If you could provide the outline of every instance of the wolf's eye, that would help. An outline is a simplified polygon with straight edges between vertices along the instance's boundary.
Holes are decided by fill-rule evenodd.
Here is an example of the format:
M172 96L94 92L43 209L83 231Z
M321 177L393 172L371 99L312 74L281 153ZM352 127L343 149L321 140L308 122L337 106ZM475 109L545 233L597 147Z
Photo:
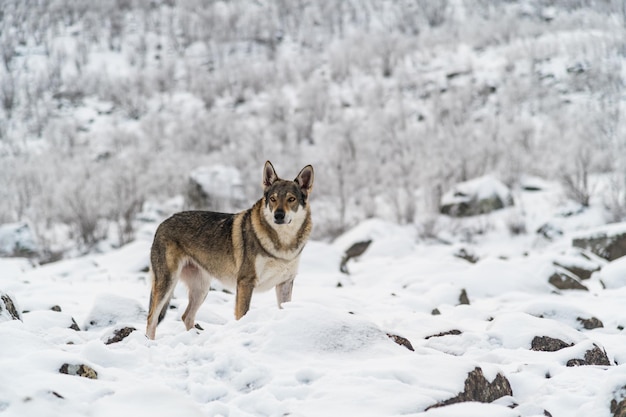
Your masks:
M274 203L276 202L276 198L273 196L271 196L270 199L271 202Z
M296 198L294 197L289 197L288 200L289 203L292 203L296 201Z

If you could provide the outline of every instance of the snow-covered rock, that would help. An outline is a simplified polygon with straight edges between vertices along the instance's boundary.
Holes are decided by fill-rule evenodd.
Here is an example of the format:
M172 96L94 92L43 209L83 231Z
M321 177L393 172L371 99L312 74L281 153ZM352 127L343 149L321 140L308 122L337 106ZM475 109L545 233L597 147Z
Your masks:
M509 188L497 179L490 175L481 177L457 184L449 191L442 196L440 204L440 212L454 217L461 217L470 216L488 213L514 204L512 194Z
M619 223L600 227L584 232L577 233L572 242L573 246L589 250L595 254L610 261L626 255L626 223Z
M27 222L19 222L17 223L11 223L0 225L0 256L15 256L28 257L35 256L39 251L34 231Z
M205 166L194 169L189 175L189 179L186 196L186 205L193 209L207 209L217 211L232 211L241 207L243 200L243 184L240 172L237 168L231 166L215 165L210 166Z

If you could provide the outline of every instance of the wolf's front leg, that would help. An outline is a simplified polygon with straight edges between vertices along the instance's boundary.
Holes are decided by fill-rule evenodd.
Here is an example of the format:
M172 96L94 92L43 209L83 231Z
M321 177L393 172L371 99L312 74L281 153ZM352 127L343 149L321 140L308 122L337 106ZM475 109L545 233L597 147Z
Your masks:
M245 315L248 311L250 307L251 299L254 287L254 281L245 279L239 279L237 284L236 297L235 314L235 318L238 320Z
M283 303L291 301L294 278L292 278L282 283L275 286L278 307L281 308Z

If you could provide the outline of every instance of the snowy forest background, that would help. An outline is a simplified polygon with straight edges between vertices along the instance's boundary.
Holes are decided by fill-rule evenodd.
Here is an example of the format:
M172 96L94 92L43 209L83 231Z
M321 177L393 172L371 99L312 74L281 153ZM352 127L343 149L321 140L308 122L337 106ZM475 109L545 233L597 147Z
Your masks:
M185 193L191 171L198 167L219 165L236 167L242 174L241 210L259 198L262 167L266 159L272 160L280 176L292 177L307 163L316 169L314 196L315 238L328 239L365 218L379 216L402 223L421 223L426 234L438 209L441 195L457 182L491 173L514 189L526 175L560 181L570 199L584 206L594 199L606 207L609 222L626 218L626 90L626 2L622 0L417 0L411 1L339 0L216 1L132 0L101 1L61 0L39 1L1 0L0 15L0 224L25 221L34 229L44 256L50 260L67 251L68 236L75 251L87 252L107 238L120 245L132 240L143 215Z

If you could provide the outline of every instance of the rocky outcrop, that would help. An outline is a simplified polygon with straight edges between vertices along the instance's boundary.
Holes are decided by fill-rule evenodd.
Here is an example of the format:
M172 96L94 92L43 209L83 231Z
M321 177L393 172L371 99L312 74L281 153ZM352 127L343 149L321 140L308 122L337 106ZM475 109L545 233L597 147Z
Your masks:
M23 320L17 306L12 297L5 293L0 292L0 322L10 320Z
M499 373L496 376L493 381L489 382L485 377L481 368L477 367L469 373L465 381L464 390L456 396L429 407L426 410L462 402L475 402L490 403L504 396L513 396L512 387L506 377Z
M567 362L566 366L570 367L575 366L593 365L606 366L610 366L611 364L609 360L605 350L594 344L592 348L586 351L583 359L572 359Z
M460 294L459 297L459 305L469 305L470 303L470 301L466 290L464 289L462 289Z
M136 331L136 328L132 327L122 327L124 328L115 329L113 332L113 336L112 336L108 338L107 339L105 343L107 345L120 342L121 341L127 337L134 331Z
M485 214L514 204L511 192L508 187L492 176L486 176L460 183L453 187L448 193L444 194L441 200L440 209L440 213L456 217L464 217Z
M577 358L571 359L567 361L566 366L570 367L575 366L592 365L609 366L611 365L605 350L594 343L592 348L586 351L583 359ZM546 336L536 336L531 343L531 350L547 352L554 352L574 346L574 344L569 344L559 339Z
M351 245L345 252L341 260L340 266L340 270L342 273L349 274L349 270L347 268L347 262L351 259L358 257L364 253L373 241L370 238L369 240L357 242Z
M597 318L595 317L587 318L577 317L577 321L582 325L585 330L590 330L598 328L603 328L604 326L603 322Z
M602 228L585 235L574 238L572 244L576 247L588 250L601 257L611 261L626 255L626 223L623 227L609 226Z
M425 337L426 341L427 340L431 338L440 337L451 335L460 335L463 333L459 330L454 329L452 330L451 330L428 336Z
M610 406L610 412L613 413L613 417L626 417L626 386L623 386L615 392L614 397L611 401Z
M588 291L587 287L581 283L579 279L570 273L563 269L557 268L555 272L552 274L548 280L549 283L558 289L563 290L581 290Z
M197 168L190 173L185 198L186 206L191 209L205 209L228 212L242 207L244 192L240 171L235 167L219 165L207 166Z
M39 249L34 231L28 223L23 222L0 225L0 256L19 257L36 257L39 253Z
M410 341L404 337L389 333L386 333L386 335L399 345L404 347L411 351L415 351Z
M569 347L573 346L573 344L569 344L559 339L546 336L537 336L532 339L531 345L531 350L538 351L549 352L553 352Z
M60 373L70 375L82 377L92 379L97 379L98 375L96 371L88 365L80 364L72 364L64 363L59 370Z

